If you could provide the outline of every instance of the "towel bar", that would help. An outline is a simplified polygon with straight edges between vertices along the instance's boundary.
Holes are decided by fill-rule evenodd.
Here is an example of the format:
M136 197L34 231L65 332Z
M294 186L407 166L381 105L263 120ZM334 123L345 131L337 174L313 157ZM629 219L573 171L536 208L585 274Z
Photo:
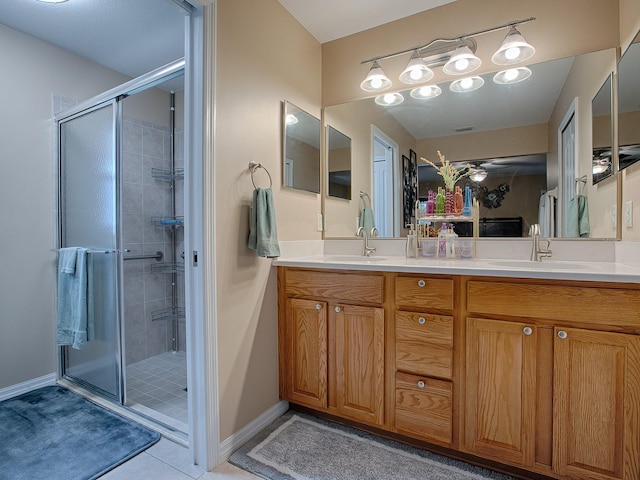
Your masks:
M254 180L254 174L258 169L262 168L267 174L269 178L270 183L269 188L273 187L272 186L272 179L270 174L268 170L262 164L253 161L249 162L249 168L251 172L251 179L255 189L257 187Z

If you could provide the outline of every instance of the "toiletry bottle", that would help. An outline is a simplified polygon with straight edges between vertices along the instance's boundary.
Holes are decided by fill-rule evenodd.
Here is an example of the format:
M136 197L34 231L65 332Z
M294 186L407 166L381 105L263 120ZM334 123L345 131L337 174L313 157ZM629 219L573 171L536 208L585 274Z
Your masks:
M437 253L437 257L446 257L447 239L447 224L442 224L441 228L438 234Z
M445 238L446 242L446 258L453 258L457 257L456 253L456 249L458 249L457 240L458 236L455 232L453 228L453 224L450 224Z
M418 254L418 238L416 233L414 224L407 224L406 226L411 229L410 230L407 236L406 245L406 258L417 258Z
M435 193L431 190L429 190L426 205L426 214L429 215L434 215L435 213Z
M443 215L445 211L445 199L444 190L442 187L438 187L438 192L436 198L436 214L439 215Z
M455 187L454 202L454 214L459 215L461 214L464 204L463 196L461 187L457 186Z
M464 206L462 210L462 215L466 217L470 217L472 213L471 211L472 209L471 204L472 206L472 196L471 189L469 186L465 186L464 202Z

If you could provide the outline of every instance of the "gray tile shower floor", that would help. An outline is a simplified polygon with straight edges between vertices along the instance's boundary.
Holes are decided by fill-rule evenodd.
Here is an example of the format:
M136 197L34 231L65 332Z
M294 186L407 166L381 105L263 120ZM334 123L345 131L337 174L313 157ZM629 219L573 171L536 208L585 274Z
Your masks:
M134 409L138 406L142 406L141 410L150 409L183 424L185 432L188 419L186 356L184 351L166 352L127 366L127 402Z

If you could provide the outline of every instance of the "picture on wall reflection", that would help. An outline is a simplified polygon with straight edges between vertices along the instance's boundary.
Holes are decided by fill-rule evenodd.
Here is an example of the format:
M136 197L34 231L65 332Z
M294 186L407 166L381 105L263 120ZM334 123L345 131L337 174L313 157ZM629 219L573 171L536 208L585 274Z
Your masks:
M410 149L410 156L408 157L402 154L403 180L403 226L412 223L412 218L414 214L414 208L417 197L418 176L417 175L417 153Z

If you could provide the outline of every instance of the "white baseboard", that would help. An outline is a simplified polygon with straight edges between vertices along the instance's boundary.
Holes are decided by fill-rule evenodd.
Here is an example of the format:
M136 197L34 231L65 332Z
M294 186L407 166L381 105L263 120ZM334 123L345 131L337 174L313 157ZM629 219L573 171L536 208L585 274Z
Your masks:
M233 434L221 443L219 449L219 463L223 463L230 457L233 452L248 441L283 414L289 409L289 403L285 401L280 401L257 418L237 432Z
M44 386L55 385L57 377L56 373L52 373L31 380L0 389L0 401L8 399L36 389Z

